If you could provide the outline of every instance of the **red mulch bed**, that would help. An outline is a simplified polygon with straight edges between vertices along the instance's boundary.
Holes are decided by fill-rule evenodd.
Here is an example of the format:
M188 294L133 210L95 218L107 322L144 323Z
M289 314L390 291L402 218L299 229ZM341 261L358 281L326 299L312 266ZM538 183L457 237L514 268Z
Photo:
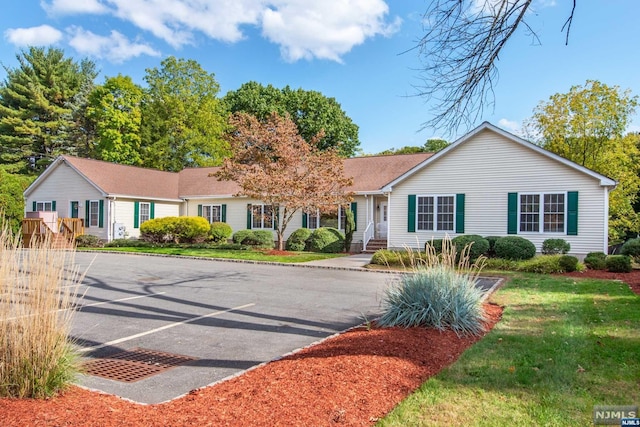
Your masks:
M153 405L139 405L112 396L73 387L61 395L44 401L9 399L0 399L0 426L275 426L325 426L338 424L348 426L371 426L427 379L455 361L464 351L482 337L459 337L451 331L439 332L433 329L415 328L368 329L361 327L336 336L285 358L267 364L220 384L195 391L184 397L168 403ZM487 318L486 331L490 330L501 318L502 307L485 303Z
M0 399L0 425L5 426L235 426L326 426L330 425L371 426L427 379L455 361L464 351L482 337L459 338L452 331L440 332L432 329L412 328L371 329L359 328L337 336L278 361L272 362L223 383L195 391L185 397L160 405L139 405L112 396L73 387L60 396L43 401L10 399ZM615 279L628 283L632 290L640 295L640 271L624 274L590 270L585 272L564 274L569 277ZM488 321L485 329L489 330L501 319L502 307L485 303Z

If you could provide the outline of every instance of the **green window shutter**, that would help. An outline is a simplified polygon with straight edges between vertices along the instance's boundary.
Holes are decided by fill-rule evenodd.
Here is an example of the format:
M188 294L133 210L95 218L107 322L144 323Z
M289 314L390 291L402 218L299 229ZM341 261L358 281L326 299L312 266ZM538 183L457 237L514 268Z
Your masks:
M308 228L308 214L304 212L302 214L302 228Z
M517 234L518 220L517 214L518 210L518 193L508 193L508 225L507 234Z
M357 231L357 202L351 202L351 206L350 206L352 213L353 211L354 219L354 225L355 223L354 231Z
M103 228L104 226L104 200L99 200L99 221L98 226L99 228Z
M139 202L137 201L135 202L134 203L134 229L140 228L139 227Z
M37 203L38 202L34 201L32 203L32 211L35 212L37 211Z
M226 217L227 205L226 204L222 204L221 207L221 221L226 223Z
M251 204L247 204L247 229L251 229L252 227L252 206Z
M200 217L204 216L203 215L203 206L202 204L198 204L197 207L197 215Z
M279 207L275 207L274 205L273 210L273 214L274 218L273 225L273 229L276 230L278 229L279 217Z
M567 211L568 215L567 222L567 235L578 235L578 191L574 192L568 192L568 206Z
M456 215L455 232L463 234L465 231L465 194L456 194Z
M150 202L150 219L154 219L155 217L155 202Z
M89 219L89 214L90 202L91 201L87 200L85 202L85 227L89 228L88 227L90 226Z
M52 201L52 211L56 211L56 201Z
M408 232L416 232L416 195L409 195L408 198Z

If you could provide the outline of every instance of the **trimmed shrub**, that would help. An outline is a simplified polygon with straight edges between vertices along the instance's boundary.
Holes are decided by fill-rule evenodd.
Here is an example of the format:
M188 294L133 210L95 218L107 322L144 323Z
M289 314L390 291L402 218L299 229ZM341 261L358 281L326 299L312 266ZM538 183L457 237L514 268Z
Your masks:
M401 264L400 260L401 258L400 254L396 251L386 249L382 249L377 251L372 255L371 264L380 265L384 265L395 266Z
M523 261L516 262L516 271L544 274L562 273L563 269L560 265L560 256L556 255L542 255Z
M80 235L75 237L75 242L78 247L88 247L90 248L103 247L105 243L101 241L97 236L91 235Z
M232 239L233 243L239 244L243 244L242 243L245 239L253 234L253 230L238 230L240 231L236 231L232 236Z
M578 268L578 258L573 256L567 255L562 255L559 259L559 264L563 271L566 272L573 272L577 270Z
M542 245L541 252L546 255L565 254L570 251L570 244L563 239L546 239Z
M442 253L443 241L443 239L432 239L434 240L427 241L425 244L425 252L426 250L426 246L428 245L433 247L437 255Z
M409 250L391 250L383 249L375 252L372 258L371 264L399 267L415 267L424 265L426 256L424 252Z
M206 219L201 217L164 217L145 221L140 227L141 239L149 242L160 243L172 242L177 243L199 243L206 240L210 229L210 225Z
M203 243L208 237L210 229L210 224L204 217L195 217L179 217L174 222L173 228L171 232L173 239L176 243Z
M487 257L491 258L496 256L495 251L495 245L496 241L501 237L499 236L488 236L484 238L487 240L489 244L489 248L487 252Z
M478 257L487 253L489 249L489 243L486 239L481 236L477 235L462 235L456 237L452 239L451 243L455 246L458 253L456 258L459 258L459 255L462 251L467 245L471 244L469 251L469 261L474 262Z
M155 244L148 242L142 240L132 239L116 239L105 244L105 247L153 247Z
M308 247L309 251L327 253L338 253L343 251L344 247L344 237L340 231L334 228L328 227L322 227L313 231L311 235L307 240Z
M481 305L482 291L475 286L475 282L469 275L459 274L448 268L441 266L437 266L429 269L419 270L414 274L404 275L397 284L386 289L382 303L384 312L378 322L381 326L391 327L395 326L408 327L421 326L434 327L440 330L451 329L460 335L473 334L478 335L483 332L484 313Z
M584 262L587 267L594 270L606 270L606 259L607 255L603 252L589 252L584 259Z
M252 246L260 248L265 248L269 249L275 246L273 234L270 230L246 230L250 232L246 236L240 243L243 245Z
M232 228L227 223L223 222L213 222L210 226L209 235L209 239L216 243L225 243L232 234Z
M490 258L486 260L484 268L486 270L495 270L516 271L518 268L518 262L513 260L509 260L500 258Z
M607 271L612 272L627 273L632 271L631 260L630 256L624 255L609 255L606 259L606 267Z
M345 210L345 224L344 247L344 252L350 252L356 225L353 211L350 209Z
M495 246L496 257L512 260L525 260L533 258L535 256L536 250L535 245L527 239L517 236L508 236L497 239Z
M164 217L162 218L153 219L146 221L140 225L140 239L148 242L159 243L164 243L173 239L170 231L172 227L173 219L178 217Z
M312 232L309 228L301 228L294 231L289 237L286 242L285 249L289 251L304 251L306 247L306 240L311 236Z
M627 241L621 246L620 254L629 256L637 260L640 259L640 238L635 238Z

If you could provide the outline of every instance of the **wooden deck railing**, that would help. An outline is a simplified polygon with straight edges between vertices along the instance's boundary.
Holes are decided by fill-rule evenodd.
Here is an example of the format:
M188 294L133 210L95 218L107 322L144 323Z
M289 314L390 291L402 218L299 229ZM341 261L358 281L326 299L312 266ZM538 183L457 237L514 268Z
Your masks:
M53 230L46 224L42 218L24 218L22 221L22 239L24 247L30 247L37 241L41 241L46 238L51 239L53 245L68 247L73 246L75 239L78 235L84 234L84 220L75 218L58 218L57 226L58 230Z
M58 218L58 227L60 232L70 241L74 241L77 236L84 234L84 220L79 218Z

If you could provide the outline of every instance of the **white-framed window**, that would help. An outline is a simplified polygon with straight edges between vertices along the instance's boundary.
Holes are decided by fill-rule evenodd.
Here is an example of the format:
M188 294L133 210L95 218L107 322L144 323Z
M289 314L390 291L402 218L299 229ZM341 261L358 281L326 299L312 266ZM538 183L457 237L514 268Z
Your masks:
M148 202L140 202L139 205L139 223L140 225L149 220L151 215L151 204Z
M338 206L337 209L322 213L318 210L307 214L307 228L312 229L316 229L322 227L328 227L335 228L340 230L344 229L346 222L346 210L343 206Z
M455 195L425 195L416 197L416 206L417 210L416 214L417 226L417 230L422 231L453 231L455 224Z
M537 233L541 232L550 233L565 233L566 211L567 206L565 193L528 193L519 195L519 231L525 233Z
M90 202L89 200L89 216L88 214L89 222L89 227L98 227L99 225L100 212L99 211L99 201L95 200L91 200Z
M255 204L251 206L252 220L252 229L273 229L274 225L273 210L271 205L259 205Z
M207 219L209 223L218 222L222 222L222 205L202 205L202 216Z
M53 202L51 201L36 201L35 206L36 204L36 209L34 210L38 212L43 211L53 211Z

